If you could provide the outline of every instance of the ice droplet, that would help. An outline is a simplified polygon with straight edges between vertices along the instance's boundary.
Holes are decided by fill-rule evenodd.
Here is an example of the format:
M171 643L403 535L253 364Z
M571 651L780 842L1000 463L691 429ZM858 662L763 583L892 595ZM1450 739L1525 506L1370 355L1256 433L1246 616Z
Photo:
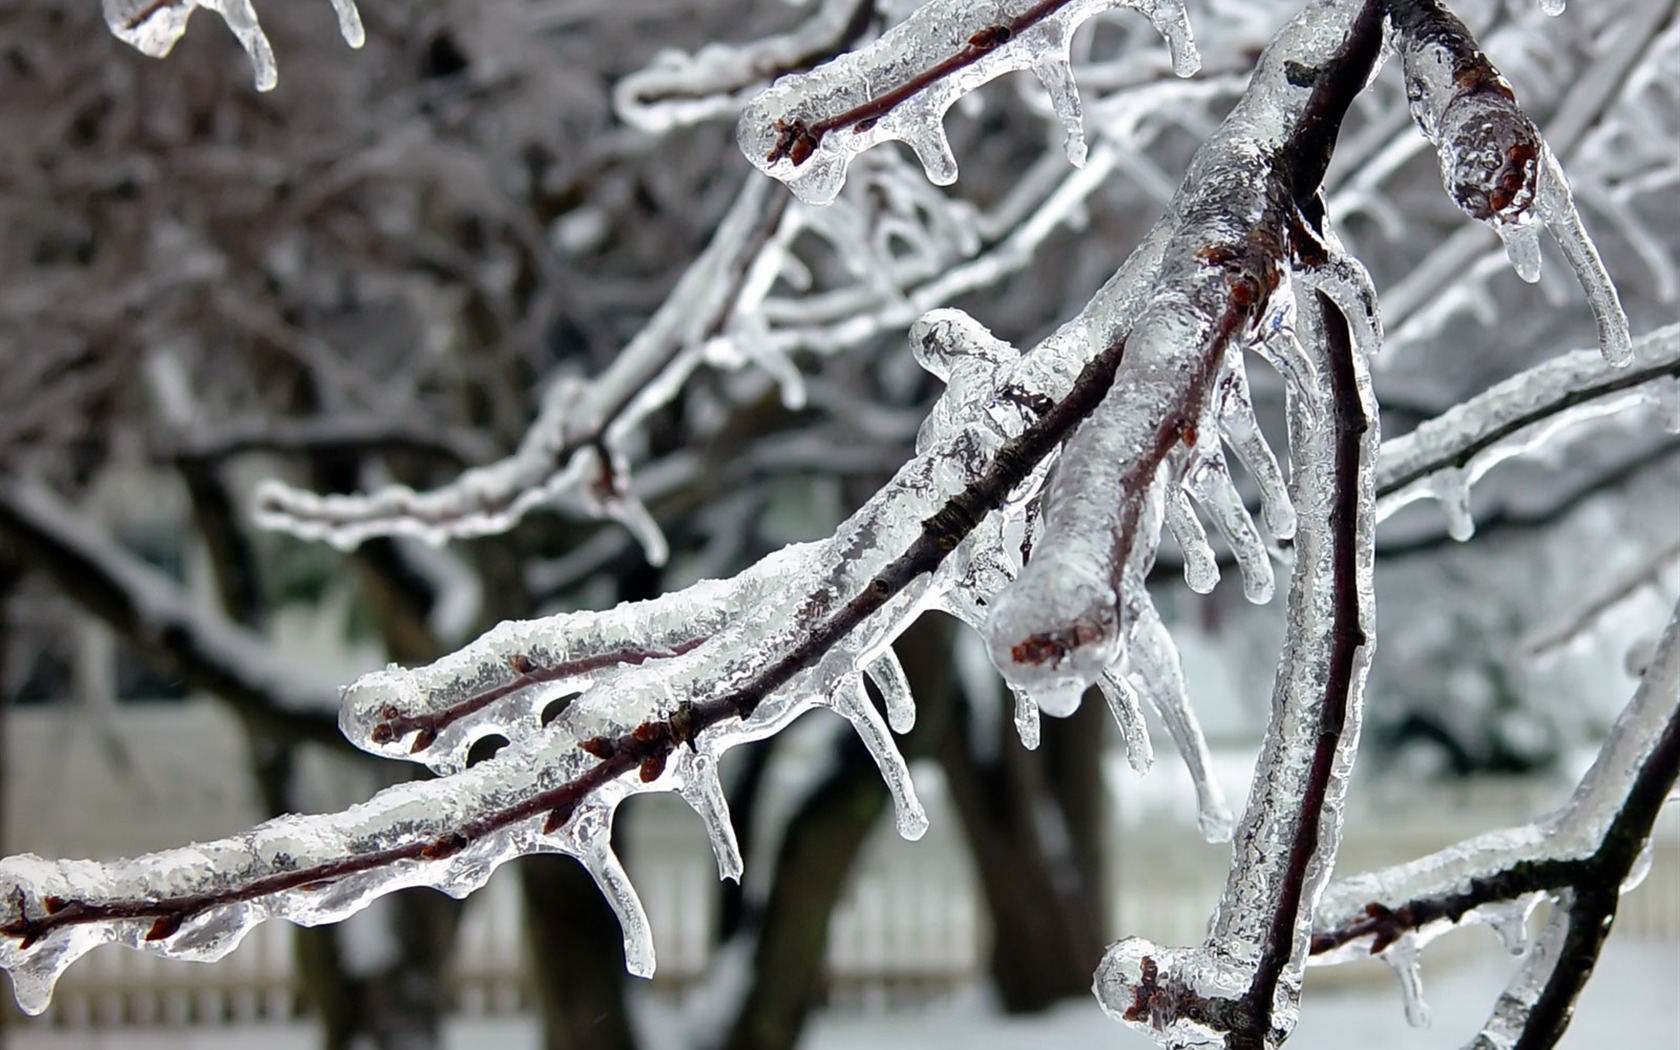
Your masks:
M1456 541L1465 542L1472 538L1475 528L1470 505L1470 485L1463 468L1451 467L1440 471L1430 479L1430 491L1440 504L1446 516L1449 536Z
M1423 985L1419 950L1413 937L1408 933L1387 947L1381 958L1393 969L1398 980L1408 1024L1415 1028L1429 1027L1433 1014L1423 997Z
M1556 17L1560 16L1565 12L1566 6L1566 0L1540 0L1539 5L1540 10L1549 17Z
M1491 224L1502 241L1509 261L1519 277L1527 283L1536 283L1541 276L1542 260L1540 245L1541 224L1531 221L1495 221Z

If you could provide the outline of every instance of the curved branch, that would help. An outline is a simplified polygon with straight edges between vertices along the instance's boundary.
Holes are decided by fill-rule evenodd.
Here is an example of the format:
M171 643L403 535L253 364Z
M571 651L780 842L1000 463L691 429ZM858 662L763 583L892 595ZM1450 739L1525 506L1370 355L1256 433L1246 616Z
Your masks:
M195 604L172 583L109 540L95 533L40 483L0 477L0 529L20 551L27 552L31 566L49 574L83 606L163 664L175 668L190 684L224 701L255 726L280 738L342 748L345 743L330 709L338 688L329 680L312 680L290 663L282 662L264 640L208 609Z

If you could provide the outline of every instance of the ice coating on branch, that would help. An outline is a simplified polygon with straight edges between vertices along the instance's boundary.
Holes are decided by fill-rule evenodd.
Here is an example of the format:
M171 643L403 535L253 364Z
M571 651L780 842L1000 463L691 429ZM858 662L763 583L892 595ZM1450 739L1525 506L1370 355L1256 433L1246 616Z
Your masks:
M1068 136L1067 151L1071 162L1082 165L1086 155L1078 94L1073 81L1069 48L1074 31L1090 17L1122 7L1144 13L1171 45L1175 70L1189 76L1199 65L1182 0L1007 0L979 6L963 0L931 0L869 45L839 57L811 71L782 78L746 106L736 136L743 152L757 167L782 180L805 202L824 205L837 197L852 159L875 145L890 140L903 141L916 154L931 181L943 185L956 179L956 164L943 128L944 113L961 97L1006 72L1031 70L1043 83Z
M779 75L801 69L861 33L873 11L873 5L855 0L824 0L816 12L792 31L741 44L709 43L692 55L669 49L659 52L648 66L624 76L613 85L614 112L627 123L653 134L714 119L735 117L753 94Z
M1612 365L1597 351L1578 350L1553 358L1496 385L1384 445L1377 471L1379 519L1385 519L1408 503L1428 497L1443 501L1454 537L1467 535L1472 526L1468 512L1468 489L1498 463L1552 445L1593 421L1625 419L1630 411L1663 413L1662 389L1680 370L1680 325L1649 332L1633 345L1628 365Z
M277 68L271 44L262 29L251 0L103 0L106 22L114 35L148 56L158 58L166 56L183 34L194 10L202 8L218 14L236 37L251 59L256 87L260 92L274 89L278 81ZM332 0L343 38L353 48L360 48L366 39L355 0Z
M512 455L494 463L468 469L450 483L426 492L395 484L357 495L318 494L273 480L261 484L254 495L253 518L258 525L350 549L375 536L408 535L438 546L454 539L503 533L536 507L553 506L622 523L640 543L650 564L663 564L668 552L664 536L631 485L624 447L627 438L646 417L678 394L684 380L705 360L737 367L754 360L771 369L780 355L743 352L763 348L747 339L745 347L726 340L738 298L783 214L785 203L764 178L749 177L705 251L694 261L656 313L602 374L592 379L560 378L545 391L537 416ZM773 267L762 282L774 281Z
M1121 656L1126 636L1121 595L1141 589L1154 558L1171 485L1181 484L1202 506L1237 554L1249 598L1262 601L1270 597L1272 580L1268 555L1227 471L1219 446L1221 433L1234 435L1246 458L1252 458L1276 524L1293 525L1276 485L1280 470L1254 447L1259 431L1249 403L1236 339L1251 334L1242 319L1261 320L1275 261L1259 254L1237 224L1265 205L1210 173L1204 188L1207 210L1178 232L1151 301L1128 338L1114 382L1100 407L1066 442L1042 498L1045 545L1054 555L1031 560L995 603L985 629L993 660L1009 683L1028 692L1081 693ZM1196 542L1180 507L1171 512L1195 559Z
M1463 23L1433 0L1405 0L1390 7L1414 121L1438 152L1445 187L1464 213L1491 226L1503 241L1514 269L1526 282L1538 281L1541 263L1539 232L1542 225L1549 228L1579 279L1597 321L1602 352L1610 364L1625 365L1631 354L1631 336L1619 297L1584 226L1562 170L1537 128L1520 107L1510 86L1486 58Z
M1601 853L1633 789L1680 712L1680 606L1676 606L1631 701L1618 717L1596 759L1564 806L1532 823L1487 832L1401 865L1337 879L1324 893L1314 918L1314 939L1328 938L1328 950L1314 956L1314 962L1333 964L1391 946L1401 936L1417 949L1461 923L1483 922L1491 926L1514 955L1523 947L1528 917L1544 895L1555 899L1551 917L1524 953L1521 968L1499 1000L1481 1037L1491 1046L1511 1046L1556 965L1569 928L1576 897L1568 882L1542 880L1587 879L1595 889L1602 888L1601 875L1590 870L1570 876L1567 864L1584 862ZM1623 883L1632 883L1641 862L1635 859Z
M1274 1038L1284 1039L1293 1028L1312 918L1336 856L1346 782L1358 741L1372 617L1370 543L1375 525L1369 472L1357 464L1374 462L1378 440L1374 405L1362 355L1333 350L1318 301L1302 303L1298 323L1302 345L1318 356L1320 383L1341 383L1317 398L1293 400L1291 426L1292 495L1299 516L1289 602L1287 636L1273 691L1271 720L1261 750L1246 812L1234 835L1232 867L1204 946L1171 949L1130 937L1111 947L1098 972L1095 993L1108 1014L1152 1036L1164 1046L1225 1046L1229 1031L1215 1019L1244 1016L1258 996ZM1307 405L1316 401L1335 414L1310 422ZM1303 810L1301 799L1311 791L1322 792L1322 806ZM1338 669L1328 684L1324 668Z

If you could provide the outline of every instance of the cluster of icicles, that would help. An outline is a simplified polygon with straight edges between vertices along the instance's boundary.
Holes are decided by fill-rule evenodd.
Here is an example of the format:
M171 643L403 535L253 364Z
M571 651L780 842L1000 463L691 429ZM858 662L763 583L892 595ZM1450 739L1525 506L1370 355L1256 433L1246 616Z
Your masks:
M108 26L115 36L151 57L165 57L184 34L189 20L196 9L203 8L218 14L237 38L252 62L256 87L260 91L272 91L278 84L278 70L272 47L261 25L251 0L104 0L104 12ZM363 47L365 32L355 0L331 0L343 39L352 48Z

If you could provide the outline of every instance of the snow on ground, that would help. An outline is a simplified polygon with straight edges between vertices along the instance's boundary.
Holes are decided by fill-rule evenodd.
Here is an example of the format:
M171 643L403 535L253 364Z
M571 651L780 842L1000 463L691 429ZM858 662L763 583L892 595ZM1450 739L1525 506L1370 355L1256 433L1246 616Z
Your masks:
M1477 1030L1513 965L1512 960L1489 955L1467 965L1431 970L1425 957L1426 995L1435 1016L1431 1028L1414 1030L1405 1025L1396 983L1389 979L1349 982L1317 972L1317 990L1309 985L1300 1028L1288 1044L1291 1050L1437 1050L1464 1045ZM1070 1003L1039 1017L1003 1018L976 992L926 1010L861 1016L821 1015L803 1042L804 1050L1022 1050L1142 1050L1155 1044L1109 1021L1093 1001ZM1562 1047L1568 1050L1675 1050L1680 1047L1680 996L1676 996L1676 975L1680 973L1680 944L1623 943L1612 938ZM22 1028L11 1033L13 1050L313 1050L316 1036L307 1024L213 1029L154 1029L120 1032L68 1032ZM447 1050L534 1050L538 1045L535 1023L527 1019L461 1019L449 1024ZM654 1050L676 1050L682 1043L671 1013L656 1011L648 1036ZM1474 929L1457 936L1480 936Z

